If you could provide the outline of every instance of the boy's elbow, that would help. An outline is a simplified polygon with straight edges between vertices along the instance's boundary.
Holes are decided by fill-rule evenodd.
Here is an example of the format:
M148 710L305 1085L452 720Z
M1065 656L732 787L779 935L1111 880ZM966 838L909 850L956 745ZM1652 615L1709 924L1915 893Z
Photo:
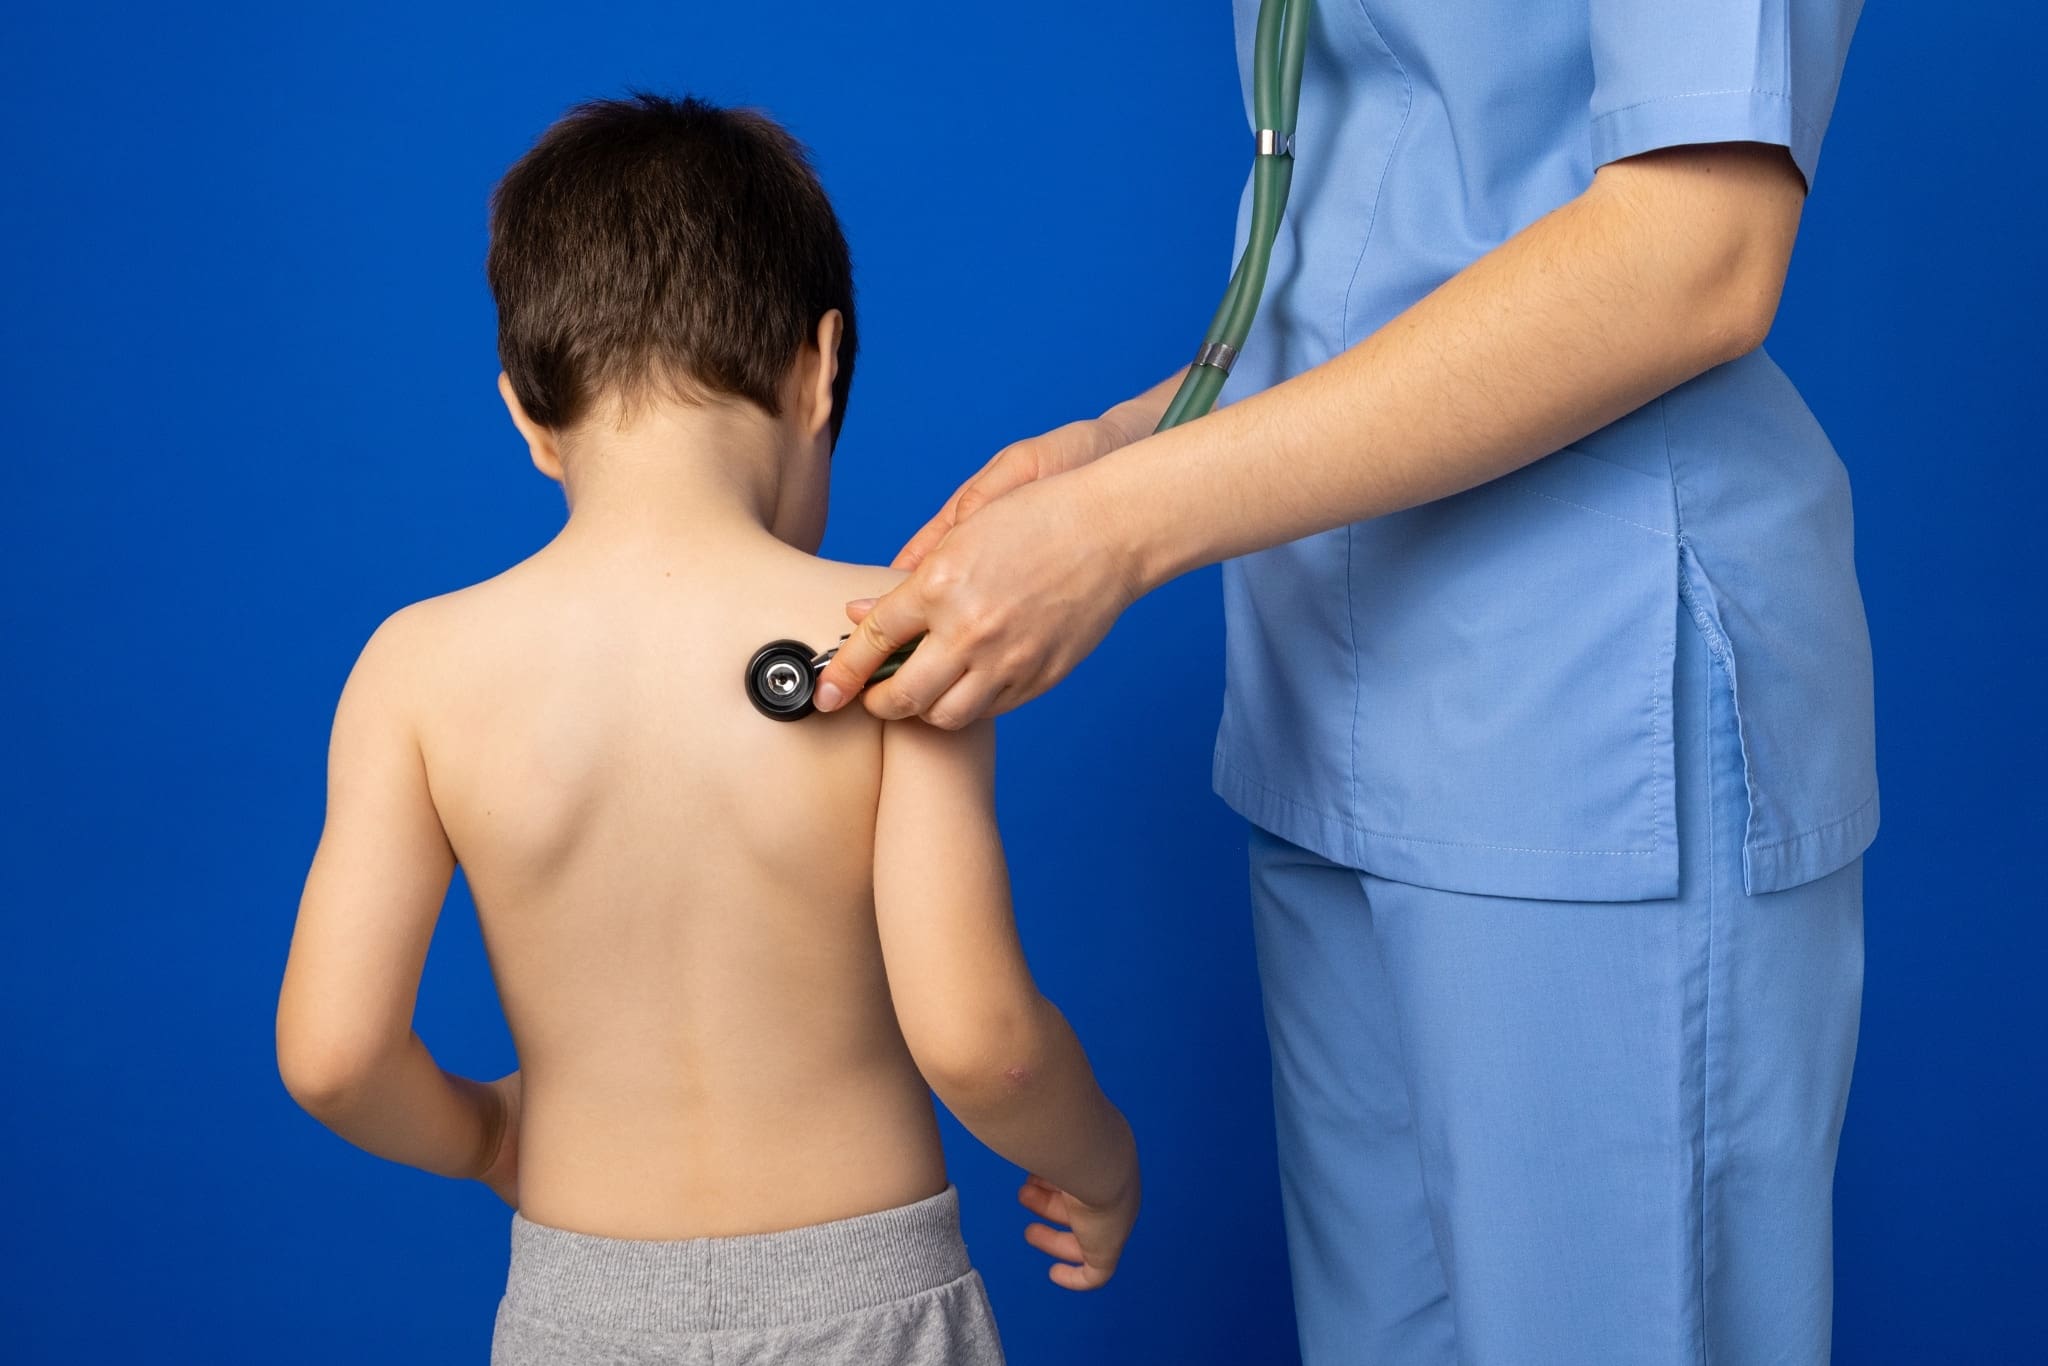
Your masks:
M1042 1069L1048 1050L1045 1017L1051 1007L1043 1002L977 1011L972 1017L950 1021L945 1027L926 1030L910 1040L913 1056L925 1080L943 1103L957 1114L995 1110L1027 1091Z
M331 1114L347 1105L351 1097L361 1092L376 1069L382 1052L346 1031L302 1024L291 1025L280 1019L276 1050L278 1072L288 1094L301 1108L317 1117Z

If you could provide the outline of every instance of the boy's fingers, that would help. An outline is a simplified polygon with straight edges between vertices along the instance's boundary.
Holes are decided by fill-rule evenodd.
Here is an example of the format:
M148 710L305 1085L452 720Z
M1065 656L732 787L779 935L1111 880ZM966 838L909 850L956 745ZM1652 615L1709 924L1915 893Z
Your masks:
M870 675L902 644L917 637L925 628L923 603L912 582L901 585L876 601L822 671L814 699L819 712L832 712L861 691Z
M1034 1223L1027 1227L1024 1234L1026 1242L1038 1250L1062 1261L1078 1264L1084 1261L1085 1256L1078 1239L1072 1232L1055 1229L1046 1224Z
M1018 1192L1019 1203L1041 1217L1056 1223L1066 1224L1071 1222L1065 1193L1034 1178L1033 1182L1027 1184Z
M1075 1291L1089 1291L1100 1287L1109 1280L1110 1273L1091 1266L1082 1265L1078 1266L1057 1261L1049 1270L1050 1279L1063 1288Z

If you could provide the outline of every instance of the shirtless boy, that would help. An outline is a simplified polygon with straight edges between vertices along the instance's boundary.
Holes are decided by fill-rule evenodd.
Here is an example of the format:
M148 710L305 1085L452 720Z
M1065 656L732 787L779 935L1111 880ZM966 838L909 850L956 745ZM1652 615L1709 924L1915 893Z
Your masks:
M816 559L856 348L850 259L833 210L794 141L761 115L644 96L582 105L547 131L496 190L488 269L500 317L501 395L538 468L565 488L567 525L537 554L485 583L400 610L374 633L343 690L332 733L327 819L303 896L278 1009L278 1063L300 1105L349 1141L391 1160L488 1184L513 1206L511 1269L494 1336L494 1363L728 1360L997 1363L1002 1356L981 1280L968 1264L930 1100L935 1093L975 1136L1031 1174L1018 1197L1040 1219L1024 1231L1062 1287L1089 1290L1110 1278L1139 1204L1136 1148L1062 1016L1037 991L1017 943L992 803L993 735L986 724L956 733L848 712L779 724L750 707L740 677L753 649L780 636L827 644L846 629L841 604L886 590L894 573ZM488 1084L444 1072L410 1026L422 965L456 865L469 881L520 1069Z

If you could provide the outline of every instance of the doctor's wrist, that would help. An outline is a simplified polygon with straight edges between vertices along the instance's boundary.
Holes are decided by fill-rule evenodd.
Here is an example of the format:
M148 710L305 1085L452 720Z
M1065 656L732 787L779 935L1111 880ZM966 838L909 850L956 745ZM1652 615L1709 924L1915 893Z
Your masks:
M1090 527L1090 542L1105 556L1128 601L1135 601L1184 571L1174 567L1184 552L1175 539L1175 529L1157 516L1158 505L1132 477L1130 465L1121 452L1076 471L1070 476Z
M1157 414L1148 414L1141 400L1133 399L1117 404L1093 420L1100 446L1099 455L1107 455L1149 435L1157 420Z

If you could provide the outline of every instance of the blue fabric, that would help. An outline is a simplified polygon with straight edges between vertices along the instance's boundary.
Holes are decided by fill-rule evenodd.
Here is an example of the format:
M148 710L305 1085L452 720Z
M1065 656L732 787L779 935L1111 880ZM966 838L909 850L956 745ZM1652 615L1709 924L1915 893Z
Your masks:
M1255 926L1268 1020L1287 1233L1304 1366L1740 1366L1828 1361L1832 1302L1832 1178L1857 1038L1863 967L1861 860L1784 892L1746 896L1740 854L1747 811L1740 740L1725 674L1690 617L1676 634L1677 826L1687 853L1676 898L1623 904L1530 902L1443 891L1360 873L1255 828L1250 853Z
M1681 602L1716 642L1739 713L1749 802L1742 846L1746 889L1779 890L1839 869L1870 843L1878 819L1869 646L1853 564L1850 496L1844 467L1790 381L1759 351L1706 374L1568 448L1470 493L1282 546L1226 565L1227 690L1215 761L1216 790L1251 821L1335 862L1438 889L1530 898L1610 900L1671 897L1679 885L1671 701L1675 622ZM1785 145L1811 178L1858 6L1851 0L1609 0L1537 8L1499 0L1449 9L1420 0L1326 0L1317 6L1304 80L1293 192L1258 321L1223 397L1230 402L1342 352L1509 235L1581 192L1604 160L1689 141L1746 140ZM1248 78L1256 0L1238 0L1239 65Z

